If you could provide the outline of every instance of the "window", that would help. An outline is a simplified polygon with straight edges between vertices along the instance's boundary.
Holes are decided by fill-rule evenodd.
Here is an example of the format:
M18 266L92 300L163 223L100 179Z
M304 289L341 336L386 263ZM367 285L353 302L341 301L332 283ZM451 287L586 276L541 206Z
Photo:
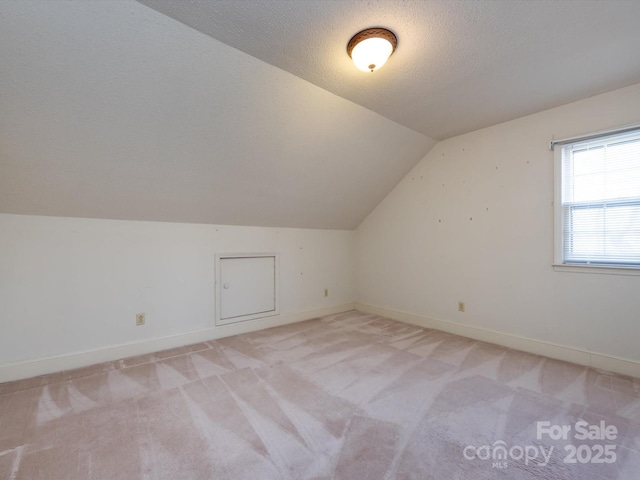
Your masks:
M617 133L609 133L551 143L556 152L556 264L636 268L640 268L640 128L626 129Z

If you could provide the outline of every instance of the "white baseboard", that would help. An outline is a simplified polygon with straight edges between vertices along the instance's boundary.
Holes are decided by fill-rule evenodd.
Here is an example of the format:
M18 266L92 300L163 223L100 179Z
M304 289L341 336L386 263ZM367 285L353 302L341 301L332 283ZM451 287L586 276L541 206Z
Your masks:
M375 314L421 327L434 329L535 354L600 369L640 378L640 362L604 354L587 351L552 343L461 324L426 317L414 314L356 302L355 309L362 312Z
M0 365L0 383L33 377L45 374L68 370L153 352L260 330L353 310L355 304L349 303L341 305L301 312L284 314L232 324L204 329L171 336L156 338L143 341L107 347L101 349L36 359L10 364Z

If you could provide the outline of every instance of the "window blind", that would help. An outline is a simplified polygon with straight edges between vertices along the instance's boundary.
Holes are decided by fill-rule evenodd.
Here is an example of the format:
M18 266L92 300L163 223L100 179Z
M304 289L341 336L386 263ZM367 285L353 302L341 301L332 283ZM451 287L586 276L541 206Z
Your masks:
M640 266L640 128L622 133L611 134L562 145L561 162L561 172L563 264L588 264L601 265Z

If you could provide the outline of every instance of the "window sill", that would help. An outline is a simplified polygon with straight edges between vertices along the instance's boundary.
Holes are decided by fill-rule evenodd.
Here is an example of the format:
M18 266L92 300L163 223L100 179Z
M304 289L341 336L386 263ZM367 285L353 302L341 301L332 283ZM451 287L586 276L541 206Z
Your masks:
M553 270L561 272L597 274L618 275L636 276L640 276L640 267L617 267L609 266L589 265L567 264L553 264Z

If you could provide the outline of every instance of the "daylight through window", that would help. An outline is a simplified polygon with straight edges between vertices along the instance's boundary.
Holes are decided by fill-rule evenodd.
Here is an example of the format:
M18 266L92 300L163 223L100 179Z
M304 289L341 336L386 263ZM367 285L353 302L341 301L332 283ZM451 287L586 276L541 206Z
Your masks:
M626 133L610 134L556 146L556 157L559 162L560 202L556 210L559 239L559 252L562 264L640 267L640 128Z

